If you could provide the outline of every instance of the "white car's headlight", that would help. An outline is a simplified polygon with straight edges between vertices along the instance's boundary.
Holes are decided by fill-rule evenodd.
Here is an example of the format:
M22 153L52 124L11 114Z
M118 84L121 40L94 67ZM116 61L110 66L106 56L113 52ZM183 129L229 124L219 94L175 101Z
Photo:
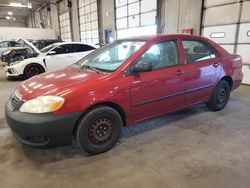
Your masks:
M62 107L62 106L64 102L64 98L57 96L41 96L27 101L21 106L20 110L21 112L32 113L46 113L55 111Z

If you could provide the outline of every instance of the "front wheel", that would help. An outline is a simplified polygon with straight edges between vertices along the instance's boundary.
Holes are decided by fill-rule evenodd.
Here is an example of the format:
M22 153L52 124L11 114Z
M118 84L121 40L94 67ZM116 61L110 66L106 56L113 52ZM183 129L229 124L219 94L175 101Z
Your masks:
M117 143L120 137L122 130L123 124L122 119L120 115L117 111L112 108L105 106L99 106L88 112L79 122L77 126L76 135L76 139L81 149L88 153L92 155L100 154L109 150Z
M41 66L37 65L30 65L26 67L24 71L24 74L25 78L29 78L42 73L45 72L43 68Z
M208 103L207 104L208 108L212 110L213 111L218 111L224 109L228 102L230 97L230 92L231 90L228 82L224 80L221 80L217 85L215 88L214 92L213 92L211 97Z

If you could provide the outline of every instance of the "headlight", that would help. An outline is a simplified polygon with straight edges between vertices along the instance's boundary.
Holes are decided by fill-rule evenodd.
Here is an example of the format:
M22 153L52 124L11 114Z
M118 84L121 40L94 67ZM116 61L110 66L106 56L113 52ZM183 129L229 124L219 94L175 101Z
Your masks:
M64 98L57 96L41 96L36 98L25 102L21 107L20 110L21 112L34 113L43 113L52 112L57 110L62 107L62 106L64 102Z

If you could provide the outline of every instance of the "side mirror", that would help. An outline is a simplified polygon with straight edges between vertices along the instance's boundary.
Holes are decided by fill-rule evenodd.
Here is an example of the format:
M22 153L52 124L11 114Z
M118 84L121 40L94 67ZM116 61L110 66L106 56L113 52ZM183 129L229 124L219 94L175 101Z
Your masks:
M46 55L55 55L56 53L56 51L51 51Z
M137 64L133 65L132 70L133 73L145 72L149 72L153 70L153 66L151 62L141 62L139 63L135 63Z

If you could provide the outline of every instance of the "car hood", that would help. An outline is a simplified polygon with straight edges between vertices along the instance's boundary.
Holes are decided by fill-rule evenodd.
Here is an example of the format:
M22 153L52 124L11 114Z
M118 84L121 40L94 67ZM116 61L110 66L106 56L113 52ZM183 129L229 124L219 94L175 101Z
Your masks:
M75 85L78 84L85 84L92 83L110 76L110 74L100 74L90 71L77 69L77 68L70 67L68 68L52 72L42 74L29 79L25 81L18 87L16 91L18 92L22 99L26 101L27 100L43 95L54 95L63 96L68 93L67 92L72 91L70 89L70 87Z
M31 63L35 63L36 61L36 63L42 61L43 57L41 56L39 56L37 57L25 59L21 61L17 61L10 63L10 66L19 65L24 65L24 66Z
M40 54L41 53L39 49L38 49L31 43L25 39L21 38L17 39L17 42L22 42L28 47L32 49L37 53Z

